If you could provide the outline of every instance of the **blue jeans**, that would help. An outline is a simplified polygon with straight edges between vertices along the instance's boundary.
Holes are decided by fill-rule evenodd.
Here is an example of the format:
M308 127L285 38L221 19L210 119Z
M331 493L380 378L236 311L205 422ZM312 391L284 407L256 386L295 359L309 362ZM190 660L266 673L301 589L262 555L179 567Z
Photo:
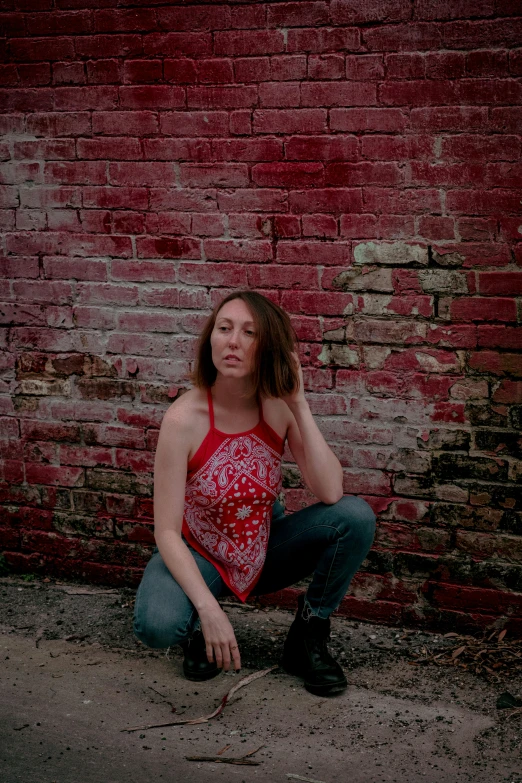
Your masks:
M305 604L311 613L325 619L338 607L348 588L350 581L364 559L372 544L375 528L375 514L362 498L347 495L334 505L318 503L287 516L278 502L274 504L267 556L261 576L253 591L253 596L279 591L313 574L306 593ZM157 550L147 565L136 597L134 630L138 638L152 648L164 648L181 643L190 637L198 621L198 615L192 603L167 569ZM231 594L216 568L196 551L190 550L209 589L216 598Z

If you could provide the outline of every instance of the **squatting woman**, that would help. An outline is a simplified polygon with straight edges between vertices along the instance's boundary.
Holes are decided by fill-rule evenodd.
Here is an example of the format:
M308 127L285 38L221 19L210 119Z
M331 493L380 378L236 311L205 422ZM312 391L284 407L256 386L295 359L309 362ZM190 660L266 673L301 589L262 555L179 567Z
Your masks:
M155 552L146 568L136 599L135 631L139 639L155 649L180 644L184 651L183 671L189 680L206 680L231 667L240 670L241 658L233 627L218 601L221 596L233 594L243 601L249 596L271 593L311 576L307 592L299 598L297 614L285 641L282 665L285 670L302 678L308 691L325 696L346 689L345 673L327 650L331 616L343 598L352 578L370 548L374 536L375 516L365 500L343 494L341 465L321 435L306 400L295 334L287 314L270 300L253 291L237 291L226 297L211 314L201 334L194 374L194 388L175 401L164 416L157 447L154 482ZM286 442L306 484L319 502L287 516L277 498L281 489L281 459Z

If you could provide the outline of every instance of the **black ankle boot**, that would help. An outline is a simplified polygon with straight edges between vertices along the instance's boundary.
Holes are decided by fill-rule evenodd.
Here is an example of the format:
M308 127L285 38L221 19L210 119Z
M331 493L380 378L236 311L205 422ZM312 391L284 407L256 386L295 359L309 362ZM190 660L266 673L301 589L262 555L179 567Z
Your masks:
M316 695L325 696L339 693L347 689L347 681L342 669L330 654L327 647L330 634L330 620L311 615L306 620L303 616L304 595L300 595L298 601L298 609L296 617L291 626L285 642L281 666L289 673L303 678L305 687L310 692Z
M212 663L208 662L204 637L201 631L198 630L193 633L192 638L181 645L184 652L183 671L186 678L192 681L204 681L212 678L218 675L221 671L214 660Z

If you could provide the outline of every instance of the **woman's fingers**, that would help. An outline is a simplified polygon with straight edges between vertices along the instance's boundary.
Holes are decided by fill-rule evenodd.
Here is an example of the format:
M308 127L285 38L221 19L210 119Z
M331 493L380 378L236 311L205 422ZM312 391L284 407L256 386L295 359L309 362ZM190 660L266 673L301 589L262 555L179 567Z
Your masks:
M234 643L230 648L235 671L239 671L241 668L241 660L238 646L235 640Z

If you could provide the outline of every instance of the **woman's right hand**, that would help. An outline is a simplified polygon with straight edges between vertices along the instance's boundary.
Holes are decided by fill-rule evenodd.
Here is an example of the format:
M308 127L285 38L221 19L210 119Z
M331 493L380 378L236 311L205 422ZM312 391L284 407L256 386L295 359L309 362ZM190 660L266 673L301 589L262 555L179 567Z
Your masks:
M234 669L239 672L241 666L241 662L239 650L233 628L225 612L218 606L209 610L199 612L201 627L206 644L207 657L210 663L215 659L218 666L226 671L230 670L230 664L233 663Z

